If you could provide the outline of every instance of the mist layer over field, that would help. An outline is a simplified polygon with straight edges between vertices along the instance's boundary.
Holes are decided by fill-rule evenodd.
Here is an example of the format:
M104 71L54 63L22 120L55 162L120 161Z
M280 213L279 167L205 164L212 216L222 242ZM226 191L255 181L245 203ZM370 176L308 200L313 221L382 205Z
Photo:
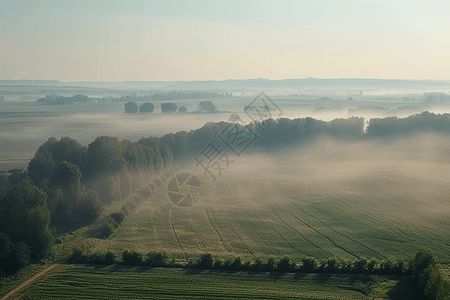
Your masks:
M208 122L228 121L232 113L238 113L244 123L252 121L244 112L244 107L253 101L253 97L243 97L224 99L211 99L217 107L220 113L212 114L201 114L189 113L196 110L199 100L190 99L173 101L179 106L187 106L188 114L160 114L160 102L155 101L155 113L147 115L124 114L124 103L95 103L72 105L38 105L31 103L25 103L3 102L0 107L0 170L7 170L15 167L26 168L28 162L33 156L39 146L52 136L59 138L67 135L85 145L93 141L97 136L107 135L129 140L136 141L142 137L161 136L168 133L199 128ZM384 117L394 115L402 116L427 110L431 112L444 113L450 111L446 105L429 106L418 103L421 98L417 96L405 102L401 96L387 96L353 96L353 100L311 96L273 97L273 101L282 109L282 113L273 115L274 119L279 116L290 118L309 117L329 121L335 118L346 118L350 116L361 116L368 120L374 117Z
M343 258L368 257L384 258L411 255L418 246L429 246L437 253L440 261L450 262L450 240L449 233L450 201L447 194L450 181L449 158L450 141L447 137L423 135L390 142L382 141L375 142L343 143L321 139L304 147L237 158L215 183L199 168L189 167L185 170L198 177L202 183L202 196L196 204L188 208L179 208L168 201L166 185L159 188L155 194L124 221L115 236L107 240L89 239L84 243L93 251L134 249L143 252L161 249L181 258L186 258L206 252L228 256L286 255L322 257L336 256Z

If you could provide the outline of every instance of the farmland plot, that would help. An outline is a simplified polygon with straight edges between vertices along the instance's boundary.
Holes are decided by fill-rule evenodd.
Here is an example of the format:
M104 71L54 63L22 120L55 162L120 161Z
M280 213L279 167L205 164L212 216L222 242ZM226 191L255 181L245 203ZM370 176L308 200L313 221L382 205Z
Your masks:
M288 255L292 257L311 256L319 258L334 256L345 258L368 257L382 258L410 256L419 246L431 246L442 263L450 263L450 197L450 170L448 161L435 161L424 159L397 159L376 157L375 150L366 150L366 155L375 155L369 159L353 156L351 160L341 157L344 146L334 145L334 160L329 159L329 153L306 152L300 155L283 156L284 160L259 156L243 158L241 165L230 166L214 184L195 167L185 170L196 175L202 181L202 196L196 204L187 208L179 208L168 200L165 186L160 187L155 195L146 201L132 214L127 218L113 237L97 243L93 250L105 250L120 251L132 249L142 252L154 250L165 250L178 259L188 259L206 252L221 256L237 256L250 257L264 255ZM392 151L391 146L382 149Z
M308 275L257 273L206 271L193 272L180 269L165 269L157 268L153 269L124 267L114 266L108 267L74 266L54 275L42 283L31 287L26 295L27 299L173 299L177 298L188 299L368 299L365 295L358 290L371 282L369 276L322 275L313 274Z

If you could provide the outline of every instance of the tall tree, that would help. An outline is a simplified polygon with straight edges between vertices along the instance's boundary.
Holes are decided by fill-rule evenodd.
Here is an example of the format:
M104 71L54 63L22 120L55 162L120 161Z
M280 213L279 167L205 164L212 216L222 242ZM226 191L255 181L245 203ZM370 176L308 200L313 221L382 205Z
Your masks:
M29 180L25 180L15 185L2 203L0 211L0 230L8 235L12 242L17 243L22 241L31 249L31 257L36 259L44 257L48 252L53 242L53 236L49 228L50 220L50 212L47 207L47 196L44 191L35 186Z
M134 102L130 101L126 103L125 104L125 113L137 113L139 108L137 104Z
M142 103L139 108L139 112L142 113L152 113L154 110L154 104L149 102L144 102L146 103Z

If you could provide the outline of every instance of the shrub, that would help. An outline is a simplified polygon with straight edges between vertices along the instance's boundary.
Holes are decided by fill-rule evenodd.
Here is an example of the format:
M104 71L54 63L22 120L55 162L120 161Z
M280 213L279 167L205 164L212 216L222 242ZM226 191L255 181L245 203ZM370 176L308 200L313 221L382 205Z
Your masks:
M126 214L122 211L118 211L120 212L115 212L110 215L111 218L115 220L118 224L121 224L126 217Z
M265 268L263 261L260 257L256 257L251 265L251 267L253 270L260 271L264 270L264 266Z
M284 257L280 259L277 264L277 270L284 272L291 270L291 265L290 261L288 257Z
M106 222L103 224L99 234L99 238L104 239L110 237L110 235L114 233L115 229L118 227L118 223L113 219L110 219L112 220Z
M381 260L380 267L380 272L383 274L391 274L394 267L394 263L392 259L389 258L382 261Z
M104 264L109 265L114 264L116 261L115 255L111 252L109 250L109 253L108 251L104 257Z
M212 269L221 269L223 264L222 265L222 261L220 259L216 258L212 267Z
M266 264L265 265L265 269L268 271L273 271L275 268L275 263L276 261L274 257L269 257L267 260Z
M244 270L251 270L253 269L252 262L249 260L247 260L243 263L242 264L241 269Z
M213 258L212 254L208 253L204 253L206 254L202 254L199 260L197 261L196 266L197 266L203 269L211 269L213 265Z
M355 273L360 273L358 274L367 273L368 260L364 257L362 257L353 262L353 268L352 268Z
M148 253L145 261L145 265L157 267L167 266L167 260L169 259L169 255L164 251L154 252L152 251Z
M139 266L143 264L143 261L142 254L134 251L130 251L126 250L122 253L122 258L124 263L128 265L130 265Z
M301 260L302 264L300 268L301 271L304 272L312 272L317 270L318 265L317 261L313 258L311 258L307 257L309 258L304 258Z
M375 258L368 260L366 268L368 273L376 273L376 272L378 269L378 260Z
M325 271L331 273L336 273L339 271L340 263L339 259L333 256L334 257L328 258L325 262Z
M95 252L86 257L87 259L87 263L94 264L104 264L105 260L105 255L101 253L97 252Z

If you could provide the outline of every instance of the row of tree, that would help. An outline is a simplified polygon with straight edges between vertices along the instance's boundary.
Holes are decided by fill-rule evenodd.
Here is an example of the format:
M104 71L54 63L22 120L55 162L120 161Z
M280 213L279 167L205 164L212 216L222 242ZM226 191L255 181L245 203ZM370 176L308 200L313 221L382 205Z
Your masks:
M368 259L363 257L351 260L334 257L323 259L318 259L311 257L306 257L299 260L293 260L286 256L279 258L271 256L267 257L257 257L250 259L243 259L239 257L222 259L207 253L203 254L196 260L190 260L186 263L176 262L166 251L152 251L145 255L139 252L126 250L121 253L121 261L113 252L85 254L76 249L66 263L84 263L109 265L119 263L136 266L167 267L240 271L275 272L326 273L359 274L394 275L412 275L413 282L421 298L432 300L446 300L450 294L450 283L445 279L438 266L434 254L428 248L419 248L411 258L388 259L380 260L374 258ZM368 286L359 286L361 292L366 295L370 294L371 288L369 284Z
M48 207L51 211L52 225L61 230L67 230L88 224L96 219L101 211L101 205L125 198L134 190L138 189L147 175L156 174L172 164L172 155L168 146L162 143L156 138L143 138L137 142L131 142L126 140L120 141L116 137L102 136L96 139L86 147L68 137L64 137L59 140L52 137L40 146L28 167L28 175L35 184L43 189L49 196Z
M97 98L99 97L89 97L85 95L64 96L50 95L37 99L36 102L40 104L53 105L62 105L78 103L107 102L143 102L158 101L171 100L194 99L205 99L228 98L234 96L230 93L222 93L200 92L184 92L172 91L166 93L162 92L158 92L148 95L136 95L134 92L130 95L123 95L120 97L111 97L113 96ZM0 102L3 98L0 95Z
M132 101L128 101L130 102L125 103L125 113L152 113L154 110L154 104L150 102L145 102L140 105ZM180 113L186 113L188 109L184 106L177 107L178 105L174 103L161 103L161 113L174 113L178 111ZM200 101L198 105L198 111L202 113L217 113L218 111L217 107L209 100L204 101Z
M364 118L351 117L347 119L337 119L327 122L311 118L305 118L293 119L281 118L276 120L272 119L267 119L262 122L254 122L244 126L238 122L234 124L227 122L208 123L199 129L166 134L160 139L164 144L168 145L175 161L179 161L197 154L212 141L216 147L223 149L228 149L228 146L222 140L226 140L230 146L235 147L242 141L248 141L252 148L257 148L272 149L306 142L321 135L328 135L343 139L353 139L362 138L364 131Z
M380 137L403 136L421 132L429 132L446 133L450 132L450 114L436 114L428 112L421 113L404 118L391 117L370 119L367 128L364 128L365 122L362 117L352 117L345 119L336 119L327 122L309 117L293 119L284 118L274 119L266 119L261 122L257 121L244 125L237 123L224 122L208 123L199 129L166 134L160 139L164 144L168 145L175 161L179 161L197 154L212 141L216 147L226 149L230 147L223 143L224 138L232 147L232 141L253 139L251 145L252 149L262 148L267 150L292 145L304 144L320 136L327 136L342 140L355 140Z
M138 104L135 102L130 101L126 103L125 104L125 113L152 113L154 109L154 104L149 102L146 102L142 103L139 107Z

